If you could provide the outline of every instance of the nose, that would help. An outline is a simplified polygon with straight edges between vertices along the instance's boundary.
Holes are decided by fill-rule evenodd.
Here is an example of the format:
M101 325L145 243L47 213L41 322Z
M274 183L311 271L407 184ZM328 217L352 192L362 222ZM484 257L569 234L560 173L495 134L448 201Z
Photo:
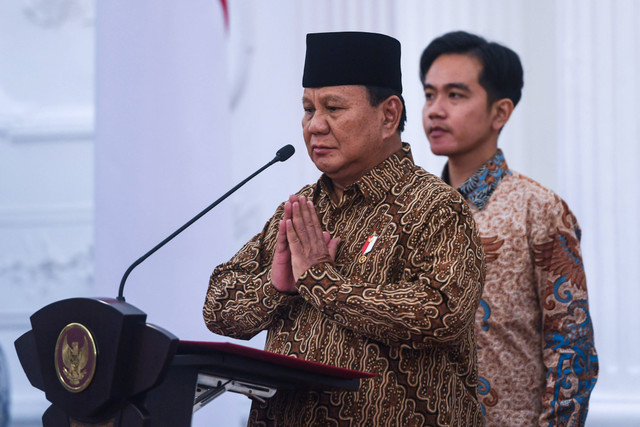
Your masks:
M316 111L313 115L309 120L308 125L308 129L310 133L315 134L322 134L328 132L328 126L326 118L321 112Z
M438 118L442 118L446 116L446 110L443 102L441 96L435 96L430 100L426 101L425 106L425 112L427 117L431 119Z

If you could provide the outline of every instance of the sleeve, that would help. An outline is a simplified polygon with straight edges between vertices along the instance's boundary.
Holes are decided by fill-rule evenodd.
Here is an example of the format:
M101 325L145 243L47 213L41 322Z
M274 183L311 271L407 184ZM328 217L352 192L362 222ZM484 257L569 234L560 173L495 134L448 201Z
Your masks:
M548 210L548 224L543 241L532 244L536 277L538 285L542 314L542 349L543 359L546 369L546 388L542 398L543 411L539 420L539 426L583 426L586 420L589 398L597 379L598 371L598 359L594 344L593 329L588 304L586 278L580 250L580 229L576 219L564 201L558 198L554 208Z
M313 266L298 279L299 294L324 315L348 329L388 345L408 345L416 349L457 340L472 328L482 289L485 274L484 253L470 212L464 201L455 197L449 197L432 209L408 209L395 225L398 229L393 238L398 240L380 262L386 265L377 272L397 270L401 272L388 281L375 279L368 283L359 277L346 277L333 265L326 263Z
M253 237L231 260L216 267L211 276L203 310L203 316L207 327L214 333L240 339L249 339L269 326L279 307L293 297L279 292L272 286L270 277L272 257L278 231L278 222L284 212L282 204L260 233Z

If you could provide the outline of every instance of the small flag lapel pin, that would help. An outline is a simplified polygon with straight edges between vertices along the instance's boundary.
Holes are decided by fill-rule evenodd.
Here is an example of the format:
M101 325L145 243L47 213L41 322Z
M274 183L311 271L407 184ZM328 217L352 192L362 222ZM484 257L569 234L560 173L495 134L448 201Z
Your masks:
M366 262L367 257L366 255L372 250L375 243L378 238L378 236L374 235L370 235L367 239L365 243L362 248L362 254L359 259L359 262L362 263Z

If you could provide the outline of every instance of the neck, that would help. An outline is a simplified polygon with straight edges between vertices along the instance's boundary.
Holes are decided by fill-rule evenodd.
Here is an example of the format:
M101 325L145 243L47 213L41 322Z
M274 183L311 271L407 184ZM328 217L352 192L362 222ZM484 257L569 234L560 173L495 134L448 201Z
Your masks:
M491 151L486 149L484 153L467 153L467 154L448 158L448 168L450 183L453 188L458 188L489 160L497 153L497 147L492 147Z
M333 185L333 191L330 196L330 197L335 204L338 204L341 199L344 192L344 187L334 182Z
M336 204L341 199L345 189L356 182L370 171L388 158L402 148L402 141L399 133L394 133L383 145L383 149L377 154L379 154L374 162L372 162L366 167L361 170L359 174L350 176L348 180L342 179L336 179L336 177L330 177L333 189L333 194L331 197Z

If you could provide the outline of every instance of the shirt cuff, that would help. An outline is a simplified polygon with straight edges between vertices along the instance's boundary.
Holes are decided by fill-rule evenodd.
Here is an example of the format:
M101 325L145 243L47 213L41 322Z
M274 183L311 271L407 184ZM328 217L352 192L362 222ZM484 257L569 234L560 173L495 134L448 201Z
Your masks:
M313 266L303 273L297 281L297 285L300 295L307 299L321 299L325 304L334 300L343 279L332 264L325 262Z

